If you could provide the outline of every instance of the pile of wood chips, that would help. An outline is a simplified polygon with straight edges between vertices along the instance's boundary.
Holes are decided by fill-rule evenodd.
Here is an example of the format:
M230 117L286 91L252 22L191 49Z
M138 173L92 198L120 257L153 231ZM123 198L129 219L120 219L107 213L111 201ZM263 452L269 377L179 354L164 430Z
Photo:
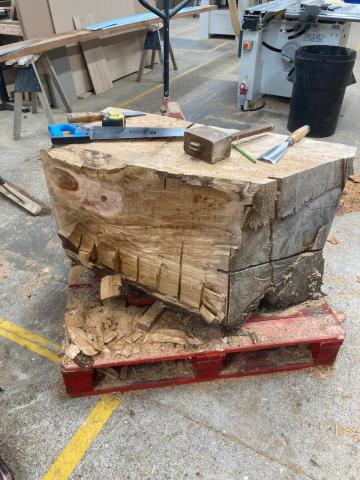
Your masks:
M341 213L345 213L360 212L360 174L355 174L350 176L348 182L347 182L342 196L339 205Z
M204 342L183 327L187 324L191 325L191 318L179 322L182 329L174 328L178 326L177 319L191 316L169 310L162 302L157 301L149 307L125 306L125 300L121 295L117 279L111 279L104 277L101 283L100 291L102 296L106 290L104 285L118 285L118 296L100 300L92 295L82 295L80 303L77 295L77 301L71 303L65 315L66 339L65 346L63 352L66 356L82 367L91 365L95 357L100 354L112 357L128 357L140 354L146 343L148 351L152 344L163 344L164 348L168 347L172 348L178 345L195 347L200 345Z

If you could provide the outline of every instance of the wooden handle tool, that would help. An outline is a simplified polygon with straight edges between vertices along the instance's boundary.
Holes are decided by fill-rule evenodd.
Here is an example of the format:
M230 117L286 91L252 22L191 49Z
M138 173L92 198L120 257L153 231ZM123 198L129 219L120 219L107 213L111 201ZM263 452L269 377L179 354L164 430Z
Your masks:
M305 125L297 130L282 143L274 147L260 156L259 159L276 165L279 160L283 157L289 148L302 139L308 134L310 130L309 126Z
M274 126L272 125L264 125L266 126L254 128L243 131L241 131L231 134L231 138L233 142L234 141L254 136L260 134L269 132L274 130Z
M301 127L293 132L291 136L290 135L291 141L292 139L291 145L298 142L306 136L310 131L310 127L308 125L304 125L306 126Z
M105 114L102 112L82 112L78 113L68 113L67 118L69 123L89 123L97 121L101 121L104 117Z
M224 130L220 130L216 128L203 126L201 127L192 128L186 131L184 137L184 148L185 152L193 157L198 158L208 163L215 163L231 156L232 142L238 140L272 131L274 129L273 125L266 125L261 127L258 127L243 131L238 131L230 134Z

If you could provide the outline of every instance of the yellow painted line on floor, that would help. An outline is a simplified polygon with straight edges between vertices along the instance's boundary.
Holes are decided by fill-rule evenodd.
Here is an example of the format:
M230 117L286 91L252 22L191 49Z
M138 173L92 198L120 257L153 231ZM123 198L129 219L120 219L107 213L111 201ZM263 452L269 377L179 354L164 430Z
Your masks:
M97 437L99 433L121 401L121 398L110 395L104 395L97 403L96 405L74 435L44 476L42 480L67 480L75 469L88 449Z
M46 348L23 337L17 335L9 329L5 329L0 327L0 336L12 341L33 352L55 363L60 363L60 359L58 355L52 351Z
M213 48L207 51L209 53L217 50L221 48L231 42L229 41L231 40L227 40Z
M0 328L8 331L22 338L46 347L51 347L56 350L59 350L59 346L53 342L24 328L16 325L15 324L4 319L0 318Z
M43 478L47 480L67 480L100 432L113 412L121 402L121 398L116 398L110 395L104 395L97 403L88 416L67 445L50 468ZM9 340L57 364L60 364L60 356L45 347L49 346L59 350L59 346L47 339L14 324L6 320L0 318L0 336Z
M145 91L126 100L117 105L117 107L122 108L134 103L150 94L163 88L163 84L158 84ZM172 78L169 83L171 83L185 76L206 66L214 61L214 58L201 64L191 68ZM208 51L211 52L217 50L225 45L231 41L228 40Z

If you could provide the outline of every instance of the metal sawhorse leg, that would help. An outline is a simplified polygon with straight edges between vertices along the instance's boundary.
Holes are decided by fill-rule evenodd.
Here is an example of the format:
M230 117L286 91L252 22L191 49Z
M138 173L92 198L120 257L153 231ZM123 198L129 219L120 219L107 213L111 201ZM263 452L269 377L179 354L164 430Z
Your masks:
M13 130L14 140L20 139L21 135L22 112L24 111L22 106L23 94L27 92L31 93L32 113L37 113L37 96L39 99L49 125L55 123L54 117L46 95L43 89L41 81L34 58L30 57L18 58L17 65L13 65L15 73L15 94L14 117L14 128ZM45 69L51 77L67 112L71 112L72 110L70 103L61 85L53 67L45 53L38 61L42 61Z
M9 98L3 73L3 67L1 63L0 66L0 111L8 110L9 111L13 111L14 109L14 104ZM24 107L23 108L23 112L25 113L29 111L29 109Z
M147 30L144 44L144 48L142 53L140 65L137 78L137 82L140 82L142 79L146 63L147 58L147 54L150 49L151 52L151 59L150 68L153 69L154 65L156 52L158 52L159 58L161 65L164 63L162 46L161 45L161 38L160 29L159 25L151 25ZM172 62L174 70L178 70L174 54L171 45L169 45L169 52Z

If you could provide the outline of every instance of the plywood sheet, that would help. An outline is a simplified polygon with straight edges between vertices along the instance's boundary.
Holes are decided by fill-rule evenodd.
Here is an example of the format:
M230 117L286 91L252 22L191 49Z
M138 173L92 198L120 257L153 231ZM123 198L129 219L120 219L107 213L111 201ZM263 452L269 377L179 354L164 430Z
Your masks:
M97 40L92 40L90 41L81 43L81 47L90 77L96 94L104 92L112 88L113 87L109 71L107 62L105 58L104 50ZM94 23L95 19L93 14L85 14L87 15L74 17L74 24L76 29L80 30L90 24Z
M70 31L74 29L73 17L88 14L92 14L96 23L118 17L134 15L146 11L137 0L122 1L106 0L78 0L75 2L72 0L48 0L55 31L57 33L61 33ZM103 45L106 60L107 58L111 81L115 80L131 73L137 70L140 62L142 48L143 46L144 32L126 34L114 37L105 41L94 41L94 45ZM69 59L77 93L79 94L91 89L91 83L80 47L77 45L68 49Z
M48 4L48 0L16 0L17 11L22 27L24 38L35 38L44 36L50 36L55 32Z
M48 3L48 0L16 0L17 12L23 33L24 39L29 39L41 37L51 37L55 32ZM74 82L71 72L70 63L67 57L66 49L62 47L51 52L48 55L57 74L60 82L70 102L75 102L76 96ZM48 100L56 105L62 105L54 88L52 88L53 94L53 98Z

